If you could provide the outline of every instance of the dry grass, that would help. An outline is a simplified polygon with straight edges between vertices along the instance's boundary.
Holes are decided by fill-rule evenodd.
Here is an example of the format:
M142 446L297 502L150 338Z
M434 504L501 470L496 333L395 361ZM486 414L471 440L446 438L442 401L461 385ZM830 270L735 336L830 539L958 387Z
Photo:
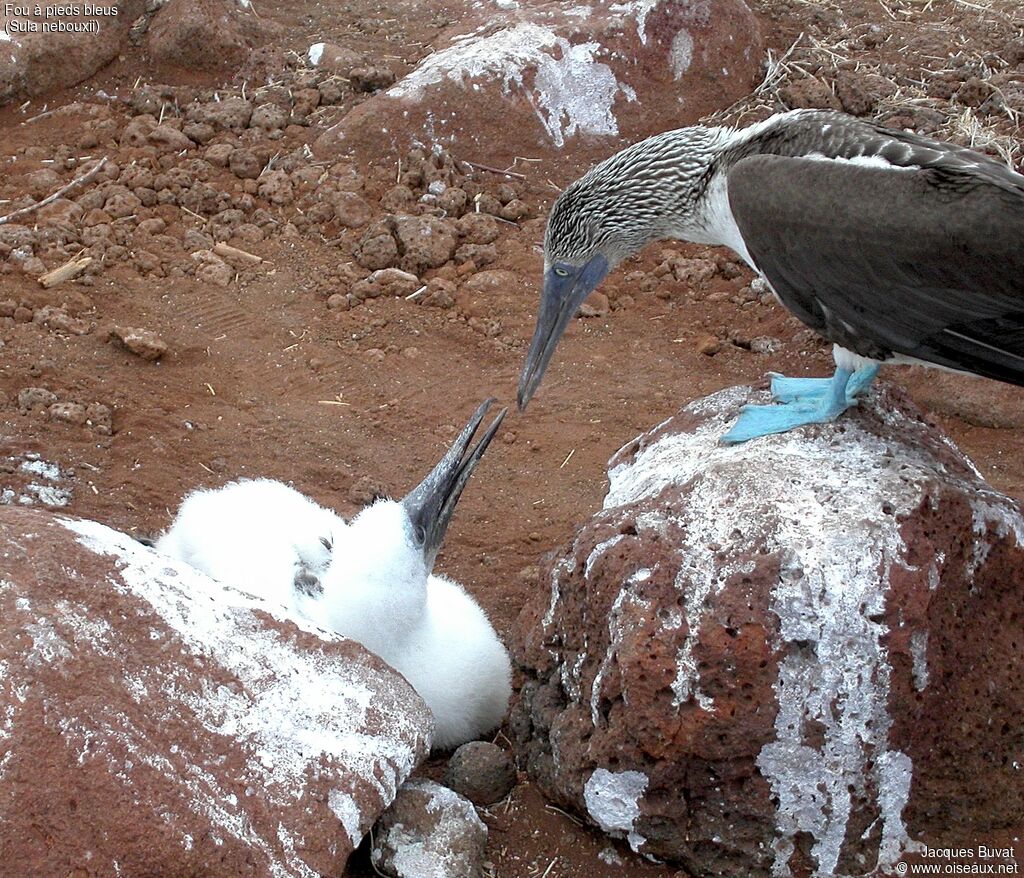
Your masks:
M818 26L808 28L782 53L768 51L763 80L752 93L729 108L706 117L705 124L742 125L765 118L772 113L790 109L785 97L801 80L812 79L836 95L836 76L841 70L874 77L880 93L870 118L882 122L899 117L925 120L920 132L998 155L1012 167L1019 167L1024 157L1021 123L1024 112L1024 90L1006 94L1000 81L1011 68L998 52L1014 39L1024 39L1024 7L1016 0L877 0L880 30L875 47L864 44L870 27L861 18L845 20L843 7L832 0L790 0L785 10L776 7L778 0L762 0L754 5L765 17L795 17ZM990 88L990 98L980 107L967 106L952 97L936 97L935 82L976 78ZM917 48L924 42L940 47L931 55L921 55ZM973 27L965 29L957 25L967 19ZM921 39L930 30L935 40ZM984 47L974 35L984 34Z

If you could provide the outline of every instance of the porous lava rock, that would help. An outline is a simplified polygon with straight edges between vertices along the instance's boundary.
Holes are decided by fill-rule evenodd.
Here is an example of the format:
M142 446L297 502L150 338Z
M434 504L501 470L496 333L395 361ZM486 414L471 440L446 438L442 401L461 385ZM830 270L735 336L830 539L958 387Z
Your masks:
M1018 822L1024 800L1019 774L1019 718L1024 710L1024 678L1019 659L1019 621L1024 615L1024 519L1013 501L990 488L969 461L897 391L882 389L836 422L728 447L718 442L745 402L766 402L765 392L734 387L693 403L613 456L604 508L578 531L571 545L549 557L543 575L551 592L523 610L514 639L515 655L527 678L510 724L522 762L545 794L646 854L680 863L693 875L868 875L888 868L920 832L965 839Z
M253 13L251 5L238 3L233 0L167 0L153 19L148 29L146 45L150 58L157 63L184 68L215 70L240 66L248 57L251 49L265 38L264 27Z
M512 791L517 779L514 761L509 753L492 742L482 741L472 741L458 747L450 758L444 777L445 785L479 806L486 807L502 800Z
M426 779L415 779L407 782L399 791L394 803L381 817L374 829L371 859L376 870L393 878L481 878L484 854L488 835L487 828L468 799L437 783Z
M84 4L61 4L62 15L46 15L46 7L55 4L16 3L0 6L0 104L77 84L91 76L117 56L126 42L131 21L143 12L145 0L98 0L87 5L101 10L100 14L84 14ZM57 32L43 32L41 27L59 25L66 29ZM22 9L28 9L29 15L20 14Z
M282 620L279 609L219 584L98 523L0 505L0 803L2 872L11 875L195 875L298 876L341 874L348 856L429 749L433 718L405 679L357 644Z
M756 18L742 0L704 0L682 3L671 0L602 0L583 6L555 3L504 3L471 8L434 43L438 47L404 78L361 104L319 138L315 147L324 155L339 155L355 150L374 158L390 147L400 153L419 140L457 147L463 157L480 156L481 161L509 161L516 155L552 154L568 146L607 153L610 142L630 141L673 125L691 122L746 95L761 77L762 46Z

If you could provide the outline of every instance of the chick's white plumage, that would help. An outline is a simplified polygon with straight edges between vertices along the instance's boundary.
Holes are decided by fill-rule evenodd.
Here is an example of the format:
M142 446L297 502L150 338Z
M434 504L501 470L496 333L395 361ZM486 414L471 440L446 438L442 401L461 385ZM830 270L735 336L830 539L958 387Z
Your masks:
M434 748L448 749L496 728L504 717L511 691L509 658L482 608L455 582L432 574L433 561L458 497L501 420L499 416L464 461L464 453L489 404L483 404L439 466L403 501L379 500L347 522L288 486L269 480L235 482L216 490L200 490L187 497L170 529L157 543L158 551L184 561L220 581L282 605L322 627L359 642L404 675L435 714Z
M504 716L511 691L509 658L482 608L455 582L432 574L424 561L422 545L403 503L381 499L352 519L334 547L334 561L322 578L323 597L307 605L309 617L322 627L358 641L402 673L429 706L435 717L434 748L448 749L498 727Z
M196 490L184 500L172 525L156 544L157 551L184 561L217 580L300 612L308 601L312 584L328 570L332 557L331 548L346 528L344 520L294 489L278 481L258 479L235 481L216 490Z

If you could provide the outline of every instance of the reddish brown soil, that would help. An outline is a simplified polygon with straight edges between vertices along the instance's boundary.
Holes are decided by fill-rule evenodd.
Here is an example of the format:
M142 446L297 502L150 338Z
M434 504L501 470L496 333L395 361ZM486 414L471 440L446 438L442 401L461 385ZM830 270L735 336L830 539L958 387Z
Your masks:
M420 479L479 401L492 394L510 406L537 305L543 216L558 186L580 173L569 155L563 162L519 167L529 178L516 184L538 219L502 225L497 268L511 273L497 290L460 298L448 311L397 298L375 298L343 313L325 307L346 254L317 234L275 235L245 247L270 261L225 287L200 284L192 277L142 276L129 260L110 264L86 286L74 281L47 291L20 272L0 274L0 298L31 306L64 305L99 327L80 337L0 316L0 468L30 451L73 472L69 511L142 536L161 530L186 491L248 475L281 478L349 516L375 486L400 496ZM527 416L513 411L461 503L438 567L467 585L489 612L500 634L507 634L524 603L541 588L537 565L602 503L605 463L616 449L688 401L729 385L759 381L769 369L792 374L827 374L829 353L778 307L749 293L750 272L735 271L726 252L658 245L617 271L603 288L613 304L608 315L574 321ZM827 42L871 23L893 28L916 15L913 50L894 45L883 53L887 72L912 78L957 50L974 58L1001 51L1021 30L1013 18L983 16L965 4L844 4L845 29L837 6L769 0L759 8L776 58L809 26ZM617 845L626 866L605 863L598 855L612 843L548 808L525 779L508 800L489 811L493 873L501 878L683 874L636 858ZM280 22L274 44L301 52L314 39L330 38L392 65L399 75L422 55L442 24L411 6L397 10L361 0L343 6L292 0L258 4L260 14ZM0 197L13 200L25 194L25 176L66 143L77 156L83 116L58 114L20 124L42 107L38 100L29 109L0 111ZM1018 429L978 426L950 414L936 417L997 488L1024 498L1024 458ZM31 386L48 388L64 400L104 404L114 412L112 436L18 411L17 392ZM216 83L190 73L146 70L128 57L73 94L51 95L48 106L93 98L97 88L129 99L136 80L204 88ZM147 328L161 336L171 349L158 363L145 361L104 340L109 324ZM718 259L721 269L702 287L655 274L665 252ZM369 191L378 196L395 181L397 155L363 171ZM1008 389L997 400L1011 414L1024 411L1024 392ZM317 132L286 132L280 149L294 149ZM172 232L204 227L204 220L182 214ZM359 98L351 96L321 117L328 122ZM771 354L751 351L753 339L770 339ZM0 469L0 489L22 478ZM113 113L122 126L131 112L118 102ZM887 379L906 382L911 371L892 369ZM295 216L294 206L275 211L282 223ZM908 379L927 399L928 379ZM357 861L353 875L370 871Z

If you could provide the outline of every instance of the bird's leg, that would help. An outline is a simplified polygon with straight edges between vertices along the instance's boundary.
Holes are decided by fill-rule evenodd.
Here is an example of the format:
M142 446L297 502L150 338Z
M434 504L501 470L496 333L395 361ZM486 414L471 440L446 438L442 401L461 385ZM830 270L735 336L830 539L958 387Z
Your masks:
M735 425L722 439L722 443L733 444L766 435L785 432L805 424L831 422L850 406L856 405L856 397L870 385L878 371L878 364L870 364L853 371L839 367L831 379L789 379L773 375L772 388L774 398L786 400L780 405L759 406L745 405Z
M836 377L826 378L790 378L777 373L769 373L771 380L771 392L773 400L782 403L801 401L819 400L832 395ZM878 364L871 364L858 369L851 374L846 385L846 397L852 403L855 397L869 386L877 374Z

